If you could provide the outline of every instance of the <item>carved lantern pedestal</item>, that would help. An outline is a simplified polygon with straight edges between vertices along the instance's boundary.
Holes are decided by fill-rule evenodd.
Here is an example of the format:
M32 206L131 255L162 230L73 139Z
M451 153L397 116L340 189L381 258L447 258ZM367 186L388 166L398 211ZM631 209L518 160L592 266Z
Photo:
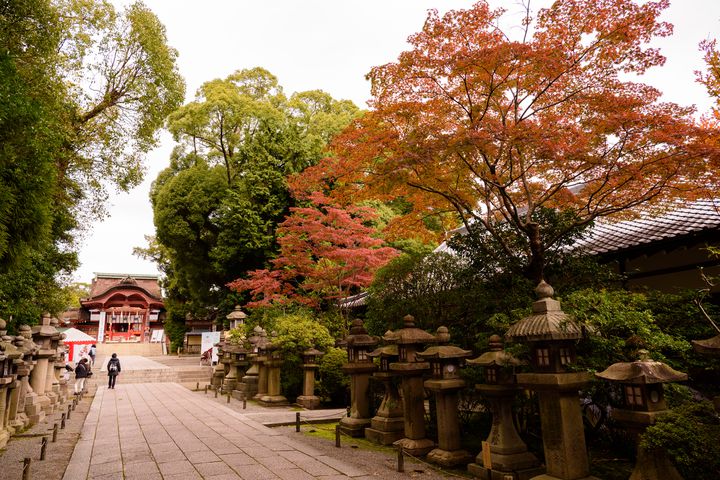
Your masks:
M551 286L542 281L536 289L539 300L533 303L531 316L524 318L512 326L505 335L508 340L527 343L531 351L531 362L534 373L516 374L517 382L526 388L536 391L538 395L547 474L533 477L538 480L587 480L596 478L589 475L589 467L578 391L589 383L590 375L583 372L566 372L566 365L575 362L575 342L584 336L584 332L560 307L560 302L551 298L554 292Z
M340 420L340 428L342 432L351 437L363 437L367 426L371 423L370 413L369 380L376 367L369 355L374 349L378 342L377 338L369 336L361 319L354 319L351 324L350 332L345 340L348 356L348 363L344 364L342 368L344 372L350 376L350 387L351 395L350 416L344 417Z
M23 352L22 363L18 365L17 372L20 386L17 392L17 398L11 401L11 409L14 408L16 412L14 421L11 418L11 423L15 428L24 429L31 425L28 413L26 413L26 405L31 403L37 396L32 390L30 383L30 375L36 364L34 357L36 347L32 340L30 327L22 324L19 328L19 335L15 337L15 345Z
M490 450L490 462L487 466L483 460L482 452L476 457L475 462L468 465L468 471L474 476L480 478L527 480L545 472L536 456L528 451L527 447L516 430L512 410L513 398L523 390L515 382L514 366L522 365L520 361L502 349L502 340L500 336L494 335L490 337L490 351L483 353L479 358L467 360L467 365L477 365L484 369L485 384L475 384L475 389L481 393L488 401L492 415L492 427L487 439Z
M641 359L634 362L624 362L613 364L604 371L595 375L600 378L621 385L625 407L612 409L612 418L627 429L634 438L638 449L635 467L629 480L683 480L663 450L646 450L639 445L638 438L648 426L654 424L657 416L669 412L664 398L663 383L688 380L686 374L676 371L664 363L648 359L646 351L641 351Z
M472 355L472 351L461 349L455 346L440 345L430 347L422 352L416 353L418 358L430 363L431 378L424 382L424 387L433 392L436 398L437 414L438 447L428 452L427 459L431 462L446 467L469 464L473 457L465 450L461 448L459 419L458 418L458 391L465 387L465 381L460 378L460 368L465 359ZM449 335L446 327L439 327L437 337L438 341L445 342L449 340Z
M367 355L372 358L379 358L379 369L373 373L372 378L383 383L384 389L384 396L375 416L371 420L371 426L365 429L365 437L372 442L383 445L390 445L404 437L404 423L402 402L395 381L398 377L390 371L390 364L396 362L398 358L398 350L397 345L386 345L375 350Z
M307 409L317 409L320 405L320 398L314 394L315 384L315 377L316 371L319 369L318 358L324 354L315 348L311 348L303 352L303 367L304 373L303 394L297 397L296 402L299 405Z
M281 369L283 361L279 349L279 347L275 341L277 334L272 332L271 337L271 341L266 348L267 353L264 364L267 371L267 394L260 397L259 402L266 406L283 406L288 405L288 401L286 397L281 394Z
M435 446L434 442L426 437L425 420L425 409L423 375L430 369L429 363L420 361L415 354L427 345L436 343L436 337L416 327L413 316L408 315L404 317L404 327L395 332L389 332L382 338L387 342L398 346L398 361L390 364L390 371L394 374L401 377L401 385L403 397L404 423L404 438L393 443L414 456L423 456L430 452Z

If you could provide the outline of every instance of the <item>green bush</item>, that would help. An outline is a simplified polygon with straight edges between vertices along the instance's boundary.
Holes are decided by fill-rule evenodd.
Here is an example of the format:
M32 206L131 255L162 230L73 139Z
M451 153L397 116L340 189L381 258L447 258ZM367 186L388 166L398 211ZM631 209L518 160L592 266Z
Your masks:
M696 480L714 480L720 478L720 418L710 402L694 402L690 401L664 415L659 417L654 425L649 427L641 438L642 446L649 449L660 448L666 451L684 478Z
M347 353L345 349L333 347L329 347L324 356L320 359L318 391L320 396L333 405L345 406L346 394L349 385L349 376L342 371L342 366L347 360Z

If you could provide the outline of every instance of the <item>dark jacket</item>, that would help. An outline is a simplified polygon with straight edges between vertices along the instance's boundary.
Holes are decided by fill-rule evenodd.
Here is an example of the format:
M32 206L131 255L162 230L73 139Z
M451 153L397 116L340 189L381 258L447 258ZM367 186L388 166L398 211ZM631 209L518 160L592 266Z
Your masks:
M109 377L111 375L116 375L120 373L121 369L121 367L120 362L118 358L112 358L108 361L107 368ZM110 367L113 363L117 366L117 370L114 372L112 372Z
M87 378L88 376L88 369L85 363L78 363L76 367L75 368L75 378Z

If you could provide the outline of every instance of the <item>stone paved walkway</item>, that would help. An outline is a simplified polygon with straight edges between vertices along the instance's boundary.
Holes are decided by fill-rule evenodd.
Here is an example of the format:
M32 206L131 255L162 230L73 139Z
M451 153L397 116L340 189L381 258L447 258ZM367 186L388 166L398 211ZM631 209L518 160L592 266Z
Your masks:
M319 479L330 480L347 478L370 479L366 474L338 459L329 457L298 441L294 441L250 418L214 402L207 401L201 393L193 392L175 383L117 385L115 390L99 387L63 480L102 479L151 480L235 479L254 480L278 479L291 480Z
M127 355L120 358L121 368L124 371L141 370L158 370L171 369L168 366L153 360L140 356L135 356ZM95 368L100 367L100 371L107 372L107 364L110 357L98 357Z

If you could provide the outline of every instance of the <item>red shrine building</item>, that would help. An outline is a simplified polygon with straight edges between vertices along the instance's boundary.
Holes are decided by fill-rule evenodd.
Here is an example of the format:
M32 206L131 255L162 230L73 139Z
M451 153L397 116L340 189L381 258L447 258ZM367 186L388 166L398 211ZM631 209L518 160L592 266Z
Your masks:
M147 343L162 335L165 309L157 275L96 273L90 288L89 297L80 299L81 307L70 321L74 327L96 338L100 342L134 342Z

